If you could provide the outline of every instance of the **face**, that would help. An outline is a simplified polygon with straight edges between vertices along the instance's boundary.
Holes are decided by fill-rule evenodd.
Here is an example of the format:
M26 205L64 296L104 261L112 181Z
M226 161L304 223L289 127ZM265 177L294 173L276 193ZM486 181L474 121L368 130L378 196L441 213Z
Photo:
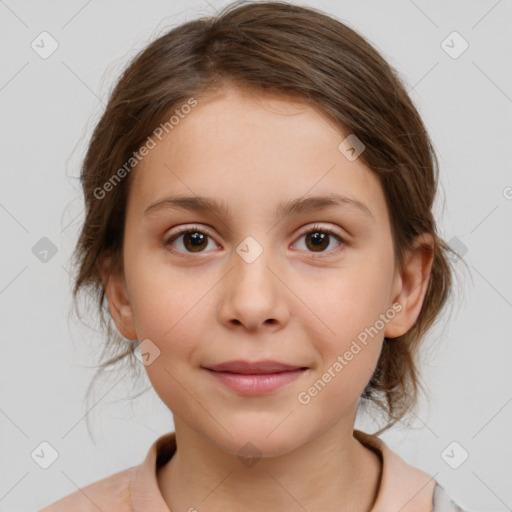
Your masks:
M384 336L394 337L404 333L414 322L421 300L412 305L401 299L404 278L395 268L389 215L379 179L358 159L350 160L338 147L347 136L322 113L301 102L274 96L246 95L234 89L226 89L211 97L198 98L198 105L148 154L134 172L128 203L124 244L124 277L112 277L107 286L110 310L122 335L145 342L148 351L146 371L156 391L178 420L233 454L250 441L266 456L286 453L335 427L352 431L358 401L377 364ZM300 369L292 372L266 368L275 376L228 374L206 368L234 360L250 362L273 361ZM170 197L208 198L228 211L193 207L192 202L172 203ZM291 202L336 195L349 199L332 205L310 200L288 212L284 206Z

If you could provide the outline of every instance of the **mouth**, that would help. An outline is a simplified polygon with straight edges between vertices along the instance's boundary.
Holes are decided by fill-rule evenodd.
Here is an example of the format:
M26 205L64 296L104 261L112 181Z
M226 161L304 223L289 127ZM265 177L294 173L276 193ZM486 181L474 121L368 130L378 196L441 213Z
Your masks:
M238 360L232 361L202 367L217 381L228 388L243 395L260 395L270 393L294 381L301 376L309 369L308 367L286 364L280 362L267 360L254 362L242 361Z
M306 368L302 366L291 365L272 360L268 360L252 362L241 360L236 360L205 366L205 368L210 370L227 372L239 374L266 374L279 373L287 371L293 371Z

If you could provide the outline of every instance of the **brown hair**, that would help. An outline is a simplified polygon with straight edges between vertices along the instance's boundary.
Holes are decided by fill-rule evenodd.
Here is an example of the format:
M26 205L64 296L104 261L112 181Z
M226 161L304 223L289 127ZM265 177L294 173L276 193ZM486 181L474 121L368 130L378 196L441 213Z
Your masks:
M218 14L185 23L165 33L140 52L127 67L111 93L105 111L94 130L81 171L81 177L86 209L85 219L74 254L74 263L77 269L73 295L76 304L78 292L85 287L99 308L101 325L108 338L101 358L110 357L100 365L96 375L118 363L128 361L131 369L140 366L133 356L133 348L119 336L109 314L99 268L108 255L117 270L122 270L122 253L125 212L132 173L127 172L104 193L98 193L119 169L129 161L156 127L170 116L177 107L229 83L245 90L265 91L300 97L329 116L348 133L354 134L366 147L359 157L380 179L389 209L396 262L401 269L405 252L419 234L428 233L434 237L432 273L419 317L409 332L390 341L386 338L375 372L361 396L363 405L373 404L379 412L384 412L389 422L379 433L394 425L416 406L421 383L417 363L418 350L422 339L440 313L452 289L452 271L447 252L455 253L437 234L432 208L438 182L438 161L426 130L397 73L368 42L345 24L317 10L279 1L255 2L238 1L227 6Z

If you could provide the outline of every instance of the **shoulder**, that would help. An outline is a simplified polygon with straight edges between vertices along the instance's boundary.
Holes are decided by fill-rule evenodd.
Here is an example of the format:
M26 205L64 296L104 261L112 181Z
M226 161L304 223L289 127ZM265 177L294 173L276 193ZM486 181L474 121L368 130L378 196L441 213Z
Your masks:
M68 512L72 510L74 512L96 512L100 510L115 512L131 512L130 491L130 485L137 467L132 467L88 485L64 497L40 510L39 512Z
M136 508L142 510L168 510L159 489L157 479L157 470L173 456L177 449L175 433L171 432L163 435L153 442L144 460L140 465L134 466L114 474L102 480L95 482L72 493L40 510L38 512L132 512Z
M432 512L469 512L458 505L451 499L442 486L437 483L434 489L433 498L433 507Z
M395 452L381 439L375 435L370 435L358 430L354 430L354 437L367 446L375 450L381 455L382 463L382 470L380 486L373 511L398 510L402 512L470 512L461 507L452 500L441 485L429 474L409 464Z

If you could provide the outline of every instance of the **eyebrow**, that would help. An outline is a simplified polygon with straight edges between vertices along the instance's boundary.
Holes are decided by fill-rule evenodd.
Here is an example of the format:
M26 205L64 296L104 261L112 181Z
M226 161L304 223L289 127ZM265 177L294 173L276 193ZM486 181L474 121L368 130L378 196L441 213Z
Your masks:
M341 207L353 209L373 219L375 218L367 206L363 203L356 199L337 194L331 194L323 196L312 196L303 198L299 198L286 202L281 202L277 207L274 214L277 218L306 213L331 207ZM224 202L212 198L196 196L170 196L150 204L144 211L144 216L149 215L161 210L174 209L183 209L198 212L211 212L217 215L228 217L230 216L230 211L228 205Z

